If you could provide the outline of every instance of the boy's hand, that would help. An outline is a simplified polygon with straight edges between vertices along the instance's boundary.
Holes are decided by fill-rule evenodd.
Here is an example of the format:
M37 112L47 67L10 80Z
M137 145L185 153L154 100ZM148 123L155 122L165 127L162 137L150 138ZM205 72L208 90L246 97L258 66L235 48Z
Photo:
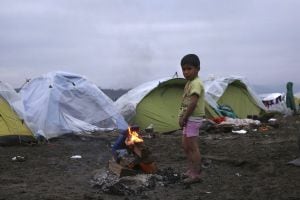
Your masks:
M189 116L192 114L196 107L198 100L199 96L197 94L193 94L192 96L191 94L190 102L185 112L181 118L180 116L179 123L179 124L181 128L185 126Z
M179 125L182 129L184 127L186 123L186 119L184 117L180 117L179 120Z

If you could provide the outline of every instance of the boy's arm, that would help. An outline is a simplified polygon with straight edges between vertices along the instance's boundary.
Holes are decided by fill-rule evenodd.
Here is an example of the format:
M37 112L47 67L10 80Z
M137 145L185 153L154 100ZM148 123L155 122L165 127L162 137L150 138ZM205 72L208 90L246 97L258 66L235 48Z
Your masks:
M190 104L188 106L186 111L182 117L179 122L180 127L183 127L187 121L188 117L192 114L196 107L198 100L199 96L197 94L193 94L192 96L191 94L190 100Z

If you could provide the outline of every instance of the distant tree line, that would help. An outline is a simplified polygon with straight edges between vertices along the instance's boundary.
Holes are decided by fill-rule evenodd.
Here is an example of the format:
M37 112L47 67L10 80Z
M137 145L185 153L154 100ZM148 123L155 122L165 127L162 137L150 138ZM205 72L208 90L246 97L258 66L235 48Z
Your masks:
M131 89L115 89L117 90L113 89L102 89L100 88L104 93L114 101L115 101L121 96L130 90Z

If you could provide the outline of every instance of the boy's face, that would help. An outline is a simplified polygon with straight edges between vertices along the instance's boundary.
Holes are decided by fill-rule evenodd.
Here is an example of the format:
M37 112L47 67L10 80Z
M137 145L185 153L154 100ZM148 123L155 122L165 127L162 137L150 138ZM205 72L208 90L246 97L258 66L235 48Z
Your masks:
M182 66L182 71L185 78L185 79L190 80L191 80L198 76L199 69L197 67L190 65L186 64Z

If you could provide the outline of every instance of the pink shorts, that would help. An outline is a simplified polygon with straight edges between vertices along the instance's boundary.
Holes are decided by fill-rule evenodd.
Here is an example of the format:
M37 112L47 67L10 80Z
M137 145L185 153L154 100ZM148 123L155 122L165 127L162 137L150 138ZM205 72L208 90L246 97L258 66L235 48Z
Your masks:
M181 133L187 137L192 137L199 136L200 126L201 128L202 122L203 121L196 121L198 122L188 120L186 124L183 128L183 132Z

